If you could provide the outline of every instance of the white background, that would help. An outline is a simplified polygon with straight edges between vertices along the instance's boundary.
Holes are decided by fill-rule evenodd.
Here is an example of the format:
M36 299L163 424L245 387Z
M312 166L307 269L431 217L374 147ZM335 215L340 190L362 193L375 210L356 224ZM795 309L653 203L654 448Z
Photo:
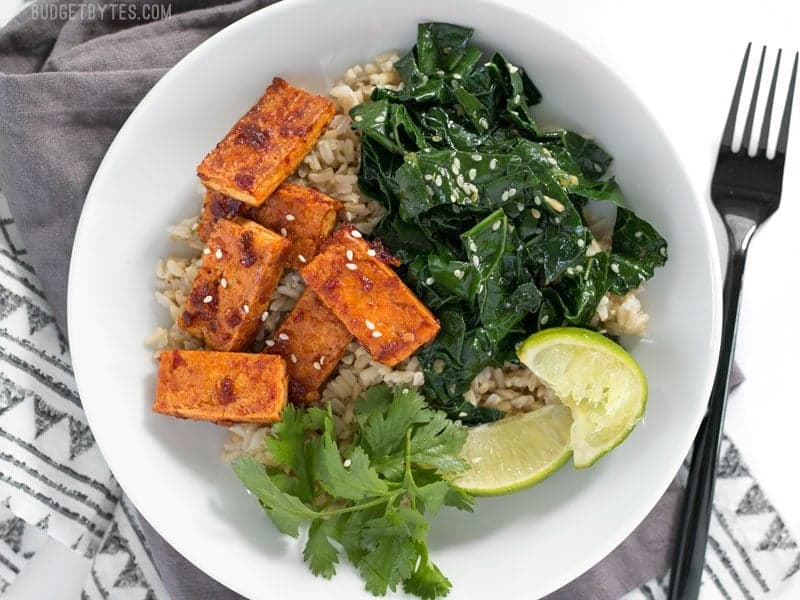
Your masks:
M703 2L698 1L574 0L559 3L552 0L502 0L507 4L520 7L579 41L620 74L645 101L671 137L699 194L706 199L719 140L745 43L767 44L772 52L783 46L785 54L800 49L800 5L791 0ZM781 210L757 235L751 248L742 307L736 358L747 379L730 398L727 431L739 447L748 466L796 538L800 535L800 480L796 461L800 445L800 395L797 390L795 373L800 367L800 310L800 275L797 263L800 216L800 109L795 111ZM51 542L33 561L7 593L7 599L78 598L89 563ZM795 600L800 597L800 575L768 596L772 600ZM0 23L16 10L14 1L0 4Z

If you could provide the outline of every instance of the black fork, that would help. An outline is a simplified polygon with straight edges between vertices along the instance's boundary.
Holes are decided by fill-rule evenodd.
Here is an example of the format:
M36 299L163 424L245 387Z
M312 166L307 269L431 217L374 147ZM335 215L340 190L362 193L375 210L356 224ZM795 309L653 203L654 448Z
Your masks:
M715 483L716 469L726 405L728 380L734 351L741 287L749 243L756 229L778 209L781 193L793 97L798 65L798 53L795 54L786 103L781 120L774 158L767 158L767 147L776 85L780 65L781 51L777 56L766 104L756 154L749 157L748 152L752 138L755 113L766 49L762 49L751 102L745 123L741 146L737 153L732 150L734 129L751 46L747 46L724 131L711 187L711 198L725 225L729 243L729 253L723 295L723 318L722 339L718 365L706 415L696 437L688 479L678 540L672 566L669 600L690 600L697 599L702 575Z

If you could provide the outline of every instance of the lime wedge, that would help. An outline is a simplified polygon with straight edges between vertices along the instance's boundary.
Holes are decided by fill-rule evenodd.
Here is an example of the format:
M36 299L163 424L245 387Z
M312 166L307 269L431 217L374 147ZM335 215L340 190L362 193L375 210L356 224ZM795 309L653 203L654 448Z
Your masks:
M474 427L470 431L460 456L467 461L471 468L452 481L455 486L476 495L498 495L513 492L541 481L564 464L570 455L569 440L572 418L568 408L558 405L551 405L530 413L511 416L493 423Z
M574 456L574 463L577 468L589 467L624 440L643 415L647 397L647 384L645 375L634 359L621 347L598 333L578 328L551 328L530 336L517 350L518 357L534 374L552 388L561 402L571 410L573 422L569 444Z

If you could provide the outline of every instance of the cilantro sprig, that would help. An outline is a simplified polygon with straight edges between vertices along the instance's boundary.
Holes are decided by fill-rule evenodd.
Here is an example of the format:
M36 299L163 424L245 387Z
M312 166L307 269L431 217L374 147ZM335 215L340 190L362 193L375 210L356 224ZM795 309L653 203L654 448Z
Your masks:
M333 577L343 553L364 578L366 590L379 596L402 587L406 592L428 600L447 595L452 584L429 558L426 541L429 527L425 514L434 514L446 505L471 512L473 498L449 485L447 477L469 468L458 455L468 433L465 427L448 419L443 412L430 409L421 395L406 387L390 388L383 384L368 389L356 403L355 416L358 427L352 446L343 455L337 443L330 409L286 407L265 444L281 467L266 467L250 456L234 460L233 469L242 482L257 498L277 528L283 533L298 538L303 526L309 525L303 556L313 574L327 578Z

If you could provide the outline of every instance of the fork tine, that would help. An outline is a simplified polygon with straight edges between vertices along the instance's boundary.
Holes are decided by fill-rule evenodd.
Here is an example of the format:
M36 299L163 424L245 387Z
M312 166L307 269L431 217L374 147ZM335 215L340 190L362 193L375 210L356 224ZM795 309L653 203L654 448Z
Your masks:
M733 142L733 136L738 109L748 61L751 43L748 43L746 50L740 69L739 77L736 86L722 138L721 145L729 150Z
M778 137L776 149L776 155L781 154L785 155L787 148L789 127L792 109L793 97L798 67L798 56L800 53L796 52L790 81L789 84L788 93Z
M759 142L757 152L761 154L766 154L773 106L775 92L781 58L782 50L778 49L774 70L764 114Z
M759 92L762 73L766 50L766 46L763 46L761 55L750 104L740 147L747 153L750 145L752 131Z

